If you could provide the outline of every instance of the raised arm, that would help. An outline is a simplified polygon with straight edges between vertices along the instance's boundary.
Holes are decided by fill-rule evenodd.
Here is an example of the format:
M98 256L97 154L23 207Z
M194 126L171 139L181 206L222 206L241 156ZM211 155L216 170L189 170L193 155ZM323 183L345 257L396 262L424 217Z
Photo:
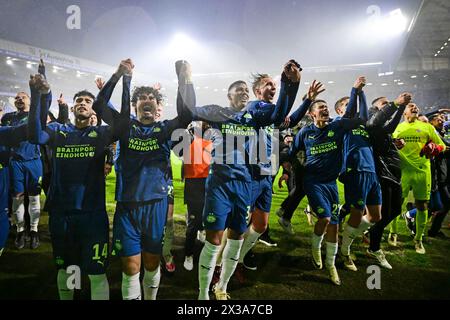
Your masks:
M325 91L323 84L314 80L310 86L307 93L306 98L293 114L289 118L289 123L288 127L291 128L295 127L302 119L306 114L310 105L317 97L321 93ZM285 129L282 124L280 127L281 130Z
M279 92L279 96L275 105L270 102L262 101L252 102L247 109L251 114L256 127L264 127L273 124L276 126L280 126L286 118L292 107L298 91L299 82L301 77L299 64L292 60L291 60L284 66L281 78L281 83Z
M369 128L383 127L386 133L393 133L400 121L404 110L406 106L411 100L412 96L408 93L402 93L396 100L392 102L387 106L380 110L370 117L370 118L365 125ZM393 119L390 120L393 114L396 113Z
M367 121L369 117L368 114L368 109L366 97L364 91L361 90L359 93L358 97L359 99L359 118L364 121Z
M94 110L100 118L104 120L107 124L112 125L116 122L121 120L121 115L113 106L108 103L116 86L120 78L125 75L129 75L126 77L131 77L132 71L134 67L132 60L128 59L126 60L122 60L117 70L111 77L104 85L98 94L96 99L93 105ZM129 92L129 85L128 90Z
M50 95L50 88L46 80L40 75L31 76L29 83L31 94L31 101L28 124L28 139L31 143L38 144L46 144L49 140L50 136L45 130L45 123L47 122L42 122L42 119L47 118L48 111L44 106L44 110L41 109L41 94L46 94Z
M281 77L281 82L284 82L285 86L284 94L286 94L287 102L287 109L286 114L282 117L281 121L278 121L274 124L279 126L284 119L290 112L292 108L296 98L301 78L301 73L302 69L299 63L292 59L284 65L283 70ZM281 95L281 89L280 91L280 97Z
M52 97L51 92L47 92L49 93L42 93L41 96L41 102L40 100L41 107L43 111L41 115L41 120L42 126L45 126L47 122L47 114L51 116L49 117L53 120L54 116L49 112L51 105L52 101ZM38 74L42 76L42 77L45 81L47 80L46 75L46 68L43 59L40 59L40 62L38 66ZM56 121L60 118L59 114L58 119L54 119ZM68 113L67 115L67 120L68 118Z
M26 124L22 125L13 127L9 126L4 127L0 127L0 145L8 147L11 147L16 145L23 141L27 140L27 125Z
M365 85L366 81L365 77L362 76L357 78L351 90L349 101L348 105L347 106L345 114L344 113L343 118L353 118L356 116L357 110L357 98L359 93Z
M167 134L169 139L173 131L180 128L186 128L193 120L193 115L196 109L196 98L194 89L192 81L192 73L190 64L186 61L182 60L178 60L175 64L176 73L178 78L178 85L176 105L177 107L177 117L167 122Z
M130 118L131 112L130 96L131 88L131 79L132 79L131 75L123 75L122 80L123 88L122 95L122 99L121 110L120 112L123 117Z
M55 121L61 124L67 124L69 121L69 108L66 102L64 100L63 95L61 92L60 96L57 101L58 103L59 112L58 113L58 118L55 119Z

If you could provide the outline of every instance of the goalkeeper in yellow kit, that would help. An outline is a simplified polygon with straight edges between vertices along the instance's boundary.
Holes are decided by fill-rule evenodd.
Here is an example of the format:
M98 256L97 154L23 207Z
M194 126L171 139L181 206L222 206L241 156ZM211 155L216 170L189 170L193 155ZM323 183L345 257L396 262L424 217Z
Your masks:
M394 139L404 139L405 145L399 152L401 161L402 179L402 188L403 198L407 197L409 190L413 191L417 210L416 221L415 249L417 253L425 254L425 250L422 243L422 239L427 223L427 206L430 198L431 186L431 169L430 158L445 150L445 145L431 124L418 121L419 109L415 103L409 103L404 111L405 121L398 125L393 135Z

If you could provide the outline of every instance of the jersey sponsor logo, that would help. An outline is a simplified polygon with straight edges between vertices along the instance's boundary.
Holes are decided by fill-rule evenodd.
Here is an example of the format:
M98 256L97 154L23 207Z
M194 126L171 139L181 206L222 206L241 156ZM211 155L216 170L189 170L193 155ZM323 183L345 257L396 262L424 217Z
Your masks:
M405 143L411 142L412 143L422 142L421 141L421 137L415 136L405 136L400 138L404 139Z
M62 147L58 147L56 148L56 152L55 154L56 158L72 159L73 158L93 158L95 154L95 146L91 146L91 145L86 144L84 145L71 145Z
M310 154L313 155L321 154L325 153L330 152L337 149L337 145L335 141L331 141L333 142L328 142L315 145L310 148Z
M158 139L154 138L147 139L131 138L129 139L128 148L131 150L142 152L145 152L157 150L160 148L158 141Z
M365 129L364 126L361 126L361 127L357 129L354 129L350 132L352 132L352 135L357 136L361 136L367 138L369 138L369 134L368 133Z
M98 136L97 132L95 131L91 131L88 135L88 137L93 138L97 138Z
M209 213L206 219L208 223L214 223L217 219L214 214L215 213Z
M227 134L237 136L254 136L256 135L256 131L251 127L244 126L235 124L224 124L221 126L221 130L222 134Z

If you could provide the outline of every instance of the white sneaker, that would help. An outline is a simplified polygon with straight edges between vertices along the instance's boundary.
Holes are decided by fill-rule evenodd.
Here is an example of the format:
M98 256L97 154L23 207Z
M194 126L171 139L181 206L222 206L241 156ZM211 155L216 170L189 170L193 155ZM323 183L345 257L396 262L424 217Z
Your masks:
M216 300L229 300L230 298L230 296L227 292L223 291L218 288L217 287L217 283L213 288L213 292L215 295Z
M330 280L336 285L340 286L341 285L341 281L338 274L337 270L335 266L330 266L332 267L327 267L327 269L329 273Z
M398 234L390 233L388 237L388 244L394 247L397 247L397 235Z
M392 267L386 259L385 256L384 252L380 249L379 250L374 252L369 249L367 249L366 253L368 257L375 258L378 262L381 267L388 269L392 269Z
M348 270L353 271L357 271L357 268L352 259L350 255L347 256L343 255L342 256L342 257L344 261L344 267Z
M278 220L278 221L280 225L283 229L284 231L290 235L294 235L295 233L292 227L292 223L286 220L282 217L281 216Z
M414 240L415 242L415 249L416 253L421 254L425 254L426 252L426 251L423 245L422 241L418 240Z
M186 256L184 262L184 268L188 271L192 271L193 269L193 256Z
M322 260L321 251L320 249L318 250L312 250L312 260L313 264L316 269L322 269Z
M205 230L201 231L199 230L197 234L197 240L203 243L205 243L206 239L206 232Z

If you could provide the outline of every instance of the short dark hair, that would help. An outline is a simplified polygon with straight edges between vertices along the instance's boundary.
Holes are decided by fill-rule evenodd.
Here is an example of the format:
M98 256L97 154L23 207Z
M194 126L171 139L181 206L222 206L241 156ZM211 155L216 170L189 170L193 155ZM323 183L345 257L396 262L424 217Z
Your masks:
M311 112L312 111L315 104L320 103L325 103L326 105L326 101L325 100L317 99L319 100L314 100L311 104L308 109L308 112Z
M442 113L436 112L438 113L434 113L428 116L428 119L430 122L434 120L434 119L439 117L443 115Z
M380 99L387 98L383 96L382 96L380 97L375 98L372 102L372 106L375 107L375 105Z
M268 74L264 74L258 73L256 74L252 74L252 89L254 94L256 94L256 90L261 84L263 79L267 78L271 78L270 77Z
M146 86L142 86L138 87L134 87L131 101L133 104L137 103L138 97L143 94L152 94L155 98L157 102L157 103L161 103L163 100L164 96L156 89L152 87Z
M87 96L93 99L94 100L95 100L95 96L90 92L86 90L83 90L78 92L74 95L73 100L74 101L75 101L77 97L86 96Z
M228 94L234 87L238 87L237 86L242 84L246 85L248 84L244 81L242 80L238 80L236 81L231 84L230 85L228 89Z
M338 108L339 108L341 103L345 100L351 98L348 96L344 96L346 97L343 97L336 101L334 108L337 113Z

